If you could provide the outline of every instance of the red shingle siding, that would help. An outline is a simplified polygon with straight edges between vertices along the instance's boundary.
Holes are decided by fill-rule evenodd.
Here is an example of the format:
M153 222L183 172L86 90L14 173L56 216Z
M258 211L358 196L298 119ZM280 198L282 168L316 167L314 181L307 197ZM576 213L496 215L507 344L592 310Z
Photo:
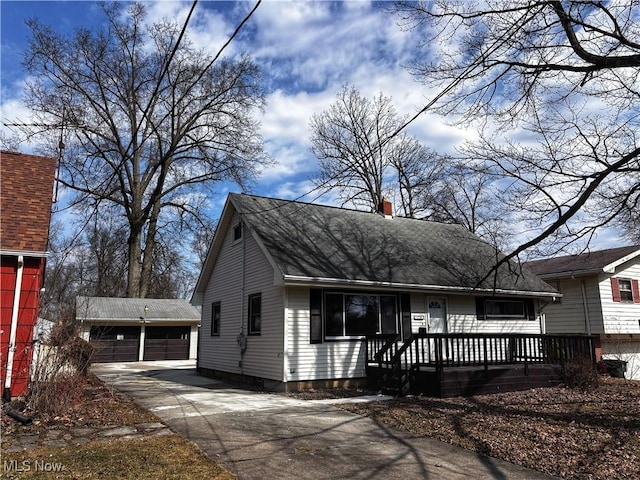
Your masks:
M53 158L11 152L0 151L0 249L7 250L45 252L47 248L47 243L51 210L56 162Z

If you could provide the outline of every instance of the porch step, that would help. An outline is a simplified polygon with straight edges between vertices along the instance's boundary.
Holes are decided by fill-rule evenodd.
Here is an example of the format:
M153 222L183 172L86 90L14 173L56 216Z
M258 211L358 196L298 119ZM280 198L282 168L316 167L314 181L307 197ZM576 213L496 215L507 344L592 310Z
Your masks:
M382 395L397 396L401 395L400 394L399 390L397 388L389 387L382 387L381 392Z

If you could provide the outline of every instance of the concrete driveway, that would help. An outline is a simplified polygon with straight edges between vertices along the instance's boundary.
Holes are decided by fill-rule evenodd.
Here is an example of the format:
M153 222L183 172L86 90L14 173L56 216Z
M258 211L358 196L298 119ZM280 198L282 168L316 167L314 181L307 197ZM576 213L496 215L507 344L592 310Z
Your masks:
M444 480L453 479L548 479L552 477L484 456L431 439L402 432L371 420L336 408L334 400L305 401L233 387L216 380L199 376L195 371L194 361L95 364L91 370L108 384L132 397L137 403L153 412L165 423L178 433L196 444L211 458L221 462L240 479L297 479L403 479L411 478ZM365 397L348 401L383 401L376 397Z

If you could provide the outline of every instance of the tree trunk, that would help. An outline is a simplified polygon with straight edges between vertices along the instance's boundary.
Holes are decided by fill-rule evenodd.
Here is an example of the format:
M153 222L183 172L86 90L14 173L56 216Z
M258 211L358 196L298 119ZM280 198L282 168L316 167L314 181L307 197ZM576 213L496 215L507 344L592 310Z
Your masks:
M135 226L131 225L131 232L128 239L128 268L127 291L127 298L142 298L140 289L141 283L141 250L142 230L140 226Z
M155 238L157 231L157 223L161 208L160 207L160 201L158 198L153 205L148 228L142 262L142 269L140 279L139 293L141 298L146 298L149 291L149 288L152 276L153 264L153 256L155 248Z

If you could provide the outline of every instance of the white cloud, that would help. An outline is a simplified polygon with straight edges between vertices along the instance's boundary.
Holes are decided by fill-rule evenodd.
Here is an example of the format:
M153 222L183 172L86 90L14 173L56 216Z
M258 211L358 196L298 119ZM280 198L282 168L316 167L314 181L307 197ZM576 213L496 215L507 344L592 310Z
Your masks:
M8 85L2 85L1 90L0 117L1 121L0 126L0 138L4 142L8 143L7 147L26 153L34 153L35 147L31 139L26 138L19 126L15 125L33 123L33 113L24 104L21 97L27 78L21 81Z
M403 31L397 24L397 17L380 9L380 4L366 1L331 2L321 1L264 1L225 53L226 57L249 53L261 67L268 94L266 110L259 115L266 150L276 162L260 173L255 191L260 194L294 199L312 191L302 200L339 204L334 194L318 198L312 180L318 164L310 150L310 133L309 122L313 114L326 110L336 100L336 95L345 83L354 86L368 99L380 94L391 97L399 115L411 117L438 94L438 90L419 82L405 69L415 58L428 58L430 45L419 45L420 36ZM214 56L255 4L251 2L199 2L189 25L189 37L196 48L202 48ZM447 125L442 117L429 113L421 114L406 131L439 153L453 153L464 141L478 138L477 127L459 128ZM183 25L192 2L145 1L150 23L165 18L174 19L178 25ZM2 85L2 101L0 108L2 119L29 120L31 116L19 99L23 85ZM66 17L72 23L80 20L74 12L94 8L93 4L82 2L60 2L60 9L68 9ZM220 198L211 198L213 208L223 202L227 190L237 188L226 184L220 186ZM526 131L510 132L515 139L530 141ZM451 53L457 48L456 39L444 45L437 45ZM596 112L601 106L594 102L585 106L585 112ZM29 3L25 3L25 12L36 9ZM63 24L52 19L54 29ZM9 68L3 60L3 73ZM6 135L7 129L2 125L2 132ZM23 143L24 151L31 147Z
M399 115L411 117L430 100L430 92L407 72L405 65L416 51L414 37L399 31L392 15L381 11L367 2L271 2L261 5L252 20L257 26L252 54L261 66L269 84L276 87L268 97L268 104L261 118L265 147L276 162L274 166L264 171L260 179L270 185L276 181L284 185L296 178L305 178L317 168L317 161L310 152L309 138L310 134L309 122L313 114L321 113L330 107L343 85L350 84L359 90L364 97L372 98L380 93L392 97ZM470 137L469 133L443 124L438 117L424 114L412 123L407 131L435 150L451 152L466 138Z

